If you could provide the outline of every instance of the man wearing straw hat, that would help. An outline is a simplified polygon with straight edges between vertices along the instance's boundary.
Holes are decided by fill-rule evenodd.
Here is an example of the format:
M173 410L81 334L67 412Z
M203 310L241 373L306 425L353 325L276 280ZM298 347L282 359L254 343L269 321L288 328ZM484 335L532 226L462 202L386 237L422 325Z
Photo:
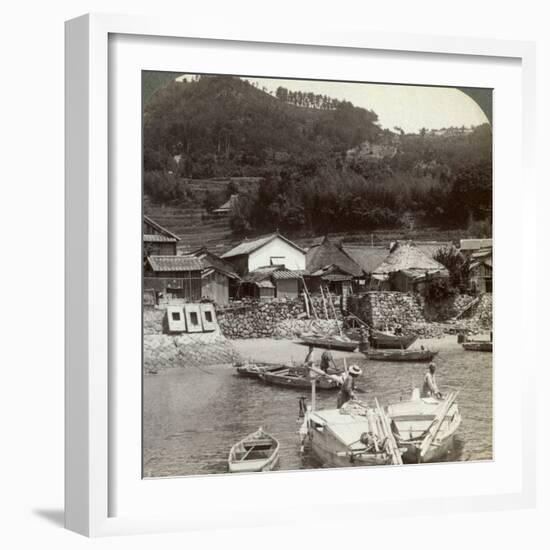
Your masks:
M344 404L351 400L356 398L355 389L355 382L358 376L360 376L362 372L360 368L355 365L351 365L348 370L348 371L343 377L339 377L341 384L341 388L338 394L337 401L337 409L341 408Z

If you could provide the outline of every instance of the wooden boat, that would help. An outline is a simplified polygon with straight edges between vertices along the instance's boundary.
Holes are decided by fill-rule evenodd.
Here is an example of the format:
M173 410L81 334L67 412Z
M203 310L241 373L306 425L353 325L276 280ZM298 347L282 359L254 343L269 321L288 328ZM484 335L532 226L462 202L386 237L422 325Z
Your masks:
M354 402L349 402L340 409L330 409L311 412L307 411L300 433L302 437L302 447L307 447L319 463L324 467L376 466L377 465L402 464L401 455L391 431L389 419L378 405L378 410L359 405Z
M301 342L312 346L337 350L352 352L356 349L359 344L359 341L352 340L345 336L333 335L300 334L300 338Z
M463 348L468 351L472 351L493 352L493 341L467 341L462 344Z
M311 388L311 379L307 374L299 372L298 369L287 368L276 372L264 372L259 375L260 380L268 384L279 385L294 388ZM317 376L316 379L316 389L333 390L338 388L338 383L330 377Z
M234 473L269 471L274 469L279 457L279 443L274 437L267 433L260 427L257 431L247 436L232 447L229 454L228 461L229 472Z
M418 389L414 389L410 402L405 401L390 405L387 412L392 422L392 429L399 447L403 450L403 462L408 463L433 462L442 460L452 448L455 435L461 422L461 417L456 402L457 392L450 392L443 401L433 398L420 398Z
M258 378L261 373L268 372L276 372L288 369L289 366L278 363L245 363L236 365L236 369L239 375L246 377Z
M386 332L370 329L369 340L371 347L379 349L406 349L416 341L418 337L417 335L397 335Z
M431 361L438 353L438 351L422 350L370 350L362 353L370 360L398 362L424 362Z

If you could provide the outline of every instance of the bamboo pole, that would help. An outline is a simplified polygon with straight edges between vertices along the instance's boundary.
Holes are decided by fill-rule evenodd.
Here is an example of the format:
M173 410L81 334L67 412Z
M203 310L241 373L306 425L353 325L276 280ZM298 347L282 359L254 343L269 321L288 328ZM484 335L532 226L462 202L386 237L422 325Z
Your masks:
M326 320L329 320L328 312L325 300L325 298L322 285L321 284L320 289L322 300L323 308Z
M338 322L336 313L333 301L332 302L332 297L328 288L327 286L327 293L332 309L335 320L335 322L340 334L340 336L343 336L342 328Z

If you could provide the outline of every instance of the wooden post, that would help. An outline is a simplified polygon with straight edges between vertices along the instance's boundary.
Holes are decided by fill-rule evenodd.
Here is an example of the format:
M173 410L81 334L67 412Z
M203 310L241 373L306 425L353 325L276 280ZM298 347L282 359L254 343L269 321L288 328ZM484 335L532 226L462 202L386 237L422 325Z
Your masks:
M330 319L329 318L325 300L325 298L322 285L320 285L320 290L322 299L323 307L323 308L325 315L326 320Z
M342 329L339 324L338 322L336 313L332 299L332 297L328 288L327 286L327 292L328 298L330 301L336 324L340 334L340 336L343 336Z
M311 412L315 411L316 403L316 381L315 377L312 377L311 382Z

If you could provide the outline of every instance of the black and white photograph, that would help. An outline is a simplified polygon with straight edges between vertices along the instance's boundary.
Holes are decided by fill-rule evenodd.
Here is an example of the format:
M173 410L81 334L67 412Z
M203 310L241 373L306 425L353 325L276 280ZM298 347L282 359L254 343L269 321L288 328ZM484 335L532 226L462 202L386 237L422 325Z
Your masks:
M493 89L383 83L287 79L282 77L142 71L142 346L142 476L150 478L418 464L423 469L436 462L493 461Z

